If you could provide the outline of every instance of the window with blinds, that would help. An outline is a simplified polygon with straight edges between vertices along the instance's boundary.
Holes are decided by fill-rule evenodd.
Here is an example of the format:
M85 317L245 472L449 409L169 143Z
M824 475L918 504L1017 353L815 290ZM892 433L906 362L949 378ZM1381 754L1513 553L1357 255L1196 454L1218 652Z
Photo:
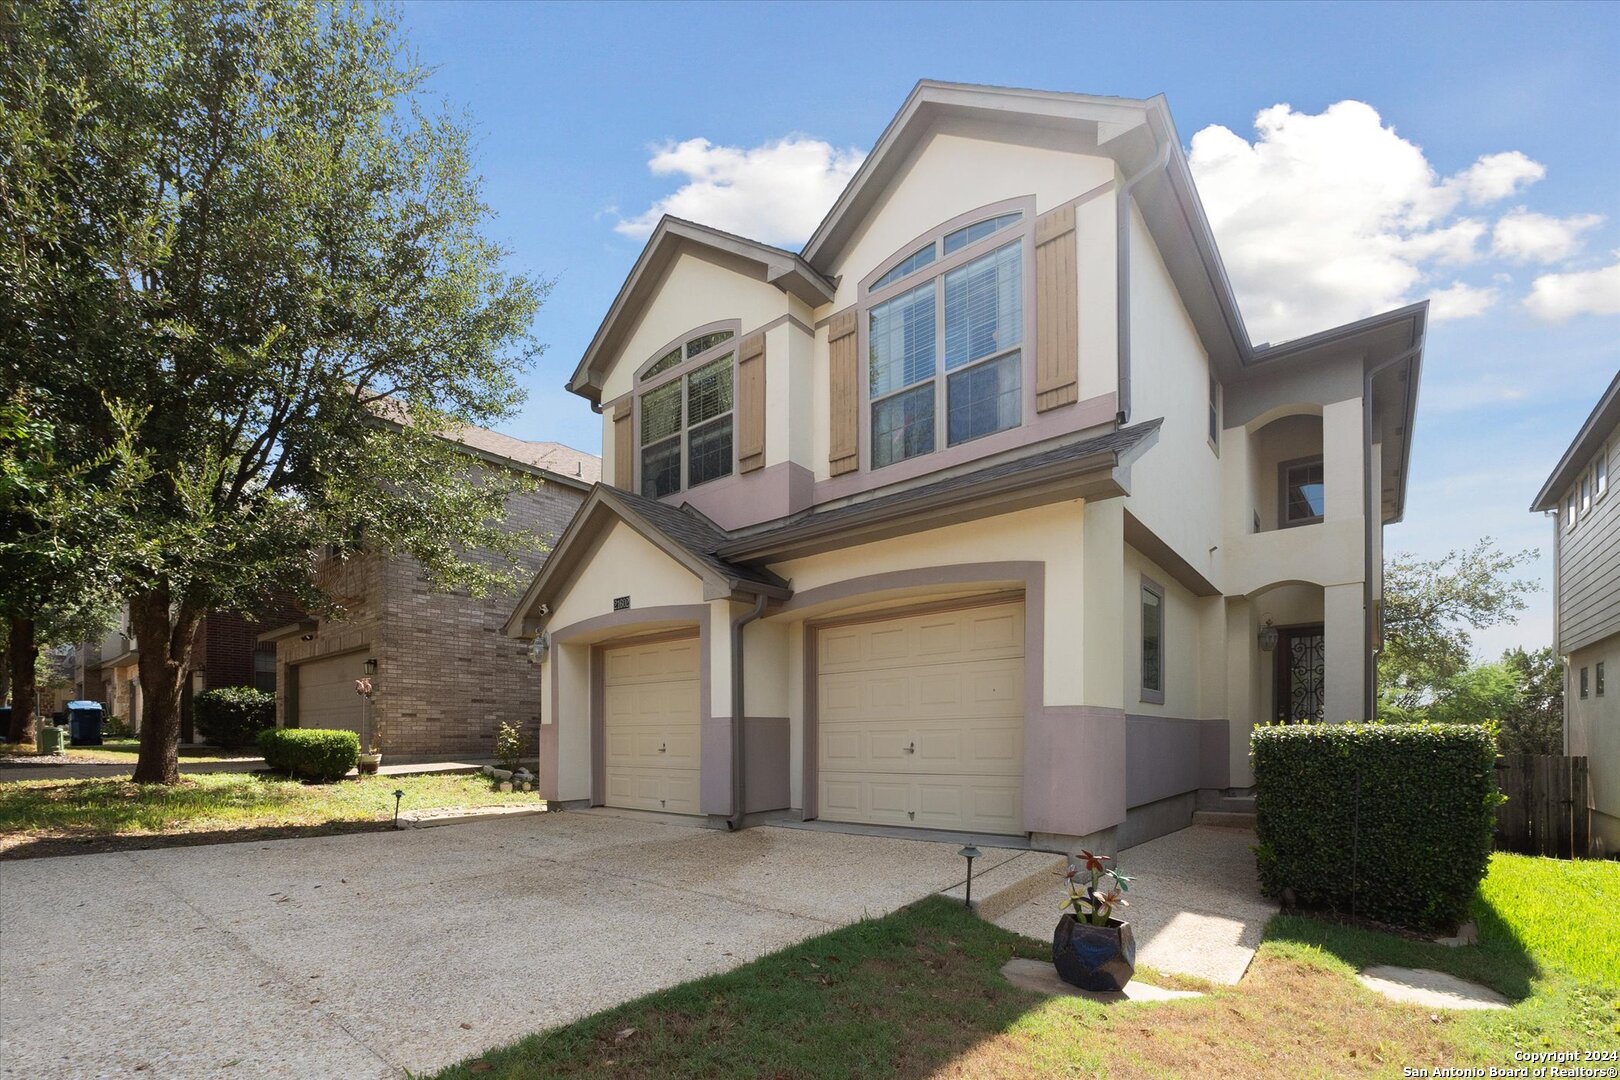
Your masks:
M729 352L640 396L641 494L656 499L733 473L733 423L735 390L734 353ZM730 339L731 333L726 331L717 344Z
M929 279L870 308L867 313L872 469L1015 427L1021 423L1024 313L1023 242L1020 238L967 262L952 259ZM1005 215L947 234L940 242L947 253L963 249L1023 219L1021 212ZM933 262L933 246L912 255L877 280L879 286L899 279L901 270L928 253L918 266ZM935 422L940 411L945 413L944 425Z

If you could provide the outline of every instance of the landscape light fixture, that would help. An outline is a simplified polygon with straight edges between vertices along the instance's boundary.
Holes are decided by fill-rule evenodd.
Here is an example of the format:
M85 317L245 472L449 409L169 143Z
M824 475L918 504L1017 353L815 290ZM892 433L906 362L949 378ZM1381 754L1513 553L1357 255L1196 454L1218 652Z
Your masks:
M394 815L394 824L397 829L398 826L400 803L405 792L401 789L396 789L393 794L396 800L396 805Z
M960 850L959 854L967 859L967 871L966 890L964 902L965 906L971 908L971 889L973 860L982 854L971 841Z

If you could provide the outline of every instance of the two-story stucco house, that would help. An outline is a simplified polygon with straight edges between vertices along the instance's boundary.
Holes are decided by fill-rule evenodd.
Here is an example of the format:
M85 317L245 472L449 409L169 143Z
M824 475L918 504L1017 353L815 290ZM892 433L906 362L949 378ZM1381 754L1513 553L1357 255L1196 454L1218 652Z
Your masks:
M1620 675L1620 499L1610 495L1610 474L1620 468L1620 377L1617 373L1536 497L1531 510L1550 513L1554 521L1555 584L1554 589L1555 652L1564 658L1565 754L1588 757L1593 845L1598 854L1620 853L1620 691L1615 681Z
M1197 802L1250 787L1249 729L1274 718L1362 719L1370 713L1379 621L1381 526L1401 516L1426 310L1421 304L1274 347L1251 346L1164 102L921 82L806 245L795 253L669 217L653 233L568 385L603 413L605 472L506 626L542 660L541 792L553 800L695 815L734 824L767 811L827 821L1027 836L1041 846L1124 845L1188 824Z

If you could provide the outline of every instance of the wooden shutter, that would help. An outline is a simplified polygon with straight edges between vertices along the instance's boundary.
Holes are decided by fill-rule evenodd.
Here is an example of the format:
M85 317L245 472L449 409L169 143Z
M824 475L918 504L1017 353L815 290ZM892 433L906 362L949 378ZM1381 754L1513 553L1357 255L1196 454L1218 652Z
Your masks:
M857 351L857 309L849 308L832 316L829 324L830 376L830 474L836 476L858 469L859 387L859 371Z
M1036 367L1036 403L1037 413L1078 401L1078 300L1074 206L1068 205L1051 211L1037 219L1035 230Z
M614 421L614 486L622 490L631 491L634 485L633 414L633 399L627 398L616 407L613 417Z
M762 468L765 460L766 394L765 334L755 333L744 339L739 346L736 407L739 473L746 473Z

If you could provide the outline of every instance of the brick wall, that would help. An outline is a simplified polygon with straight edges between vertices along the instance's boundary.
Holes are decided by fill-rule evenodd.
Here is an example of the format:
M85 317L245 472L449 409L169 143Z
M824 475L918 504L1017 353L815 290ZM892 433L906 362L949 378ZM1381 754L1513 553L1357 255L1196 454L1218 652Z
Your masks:
M492 757L497 729L502 722L520 724L528 730L531 750L538 740L540 700L538 668L528 663L526 644L507 638L502 631L521 594L586 495L558 484L543 484L537 492L514 495L508 500L506 528L540 536L545 548L519 556L523 572L518 588L483 598L434 591L412 559L401 557L389 560L367 557L324 567L323 587L347 599L348 617L341 621L322 620L312 642L294 637L278 644L278 687L286 688L286 664L366 647L379 661L373 701L381 751L396 758ZM285 704L278 692L278 712L285 717Z

